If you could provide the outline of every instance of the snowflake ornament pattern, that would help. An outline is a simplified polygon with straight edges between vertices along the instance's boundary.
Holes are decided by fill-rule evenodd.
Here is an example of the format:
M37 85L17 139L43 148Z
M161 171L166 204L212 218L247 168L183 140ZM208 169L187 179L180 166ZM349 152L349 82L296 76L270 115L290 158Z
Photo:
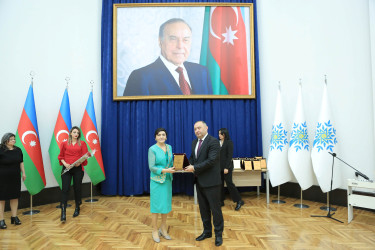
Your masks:
M330 120L327 121L329 122L320 123L318 122L317 128L314 140L313 147L317 147L319 153L320 150L327 150L331 152L333 151L333 147L337 144L336 134L336 130L332 125Z
M287 137L287 132L283 127L281 122L279 125L273 125L272 130L270 145L270 151L276 150L278 149L282 152L284 146L288 144Z
M306 122L302 123L294 123L291 135L290 143L290 147L294 147L297 153L298 151L299 150L309 150L309 145L307 127Z

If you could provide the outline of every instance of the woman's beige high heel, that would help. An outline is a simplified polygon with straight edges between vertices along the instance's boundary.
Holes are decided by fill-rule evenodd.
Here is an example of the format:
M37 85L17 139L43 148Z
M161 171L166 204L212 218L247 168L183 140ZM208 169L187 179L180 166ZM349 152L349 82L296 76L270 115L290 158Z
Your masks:
M157 232L157 236L154 236L154 230L152 233L152 237L153 239L156 243L160 243L160 239L159 236L160 234L158 230Z
M171 237L167 234L163 234L162 230L161 229L160 227L159 230L159 234L165 238L167 240L171 240Z

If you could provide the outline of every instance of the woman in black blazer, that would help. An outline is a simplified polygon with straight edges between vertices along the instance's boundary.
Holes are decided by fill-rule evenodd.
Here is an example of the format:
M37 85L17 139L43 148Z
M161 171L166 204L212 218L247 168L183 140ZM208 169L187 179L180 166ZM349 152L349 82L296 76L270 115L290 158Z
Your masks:
M225 194L224 185L224 181L226 182L230 195L233 201L237 203L235 210L239 210L244 203L244 202L241 198L240 194L237 189L232 180L233 162L232 163L233 151L233 143L230 139L228 130L225 127L219 130L220 147L221 145L220 156L221 177L222 183L221 205L224 206Z

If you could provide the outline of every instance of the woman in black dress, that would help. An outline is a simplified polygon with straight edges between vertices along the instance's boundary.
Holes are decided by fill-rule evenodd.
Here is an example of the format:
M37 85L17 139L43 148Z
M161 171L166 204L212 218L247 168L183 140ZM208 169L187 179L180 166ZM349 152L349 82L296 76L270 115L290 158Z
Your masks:
M241 198L240 194L237 189L232 180L233 162L232 163L233 151L233 143L230 139L228 130L225 127L219 130L220 147L221 145L220 156L220 164L221 170L222 188L221 201L221 205L224 206L225 194L224 185L224 181L226 182L230 195L233 201L237 203L235 209L235 210L239 210L244 203L244 202Z
M23 182L26 178L23 162L23 155L21 149L15 146L15 135L11 133L7 133L1 138L0 151L0 229L6 229L7 227L4 218L5 200L10 200L11 214L11 224L19 225L22 223L17 216L18 202L18 198L20 197L21 189L21 171Z

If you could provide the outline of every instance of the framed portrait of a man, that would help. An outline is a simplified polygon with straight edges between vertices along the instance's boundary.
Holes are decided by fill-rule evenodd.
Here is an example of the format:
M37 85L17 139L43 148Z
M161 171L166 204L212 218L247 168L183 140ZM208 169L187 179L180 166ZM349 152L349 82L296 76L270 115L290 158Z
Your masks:
M146 4L115 4L113 9L113 100L188 99L246 99L255 98L255 69L253 4L215 3L190 3Z

